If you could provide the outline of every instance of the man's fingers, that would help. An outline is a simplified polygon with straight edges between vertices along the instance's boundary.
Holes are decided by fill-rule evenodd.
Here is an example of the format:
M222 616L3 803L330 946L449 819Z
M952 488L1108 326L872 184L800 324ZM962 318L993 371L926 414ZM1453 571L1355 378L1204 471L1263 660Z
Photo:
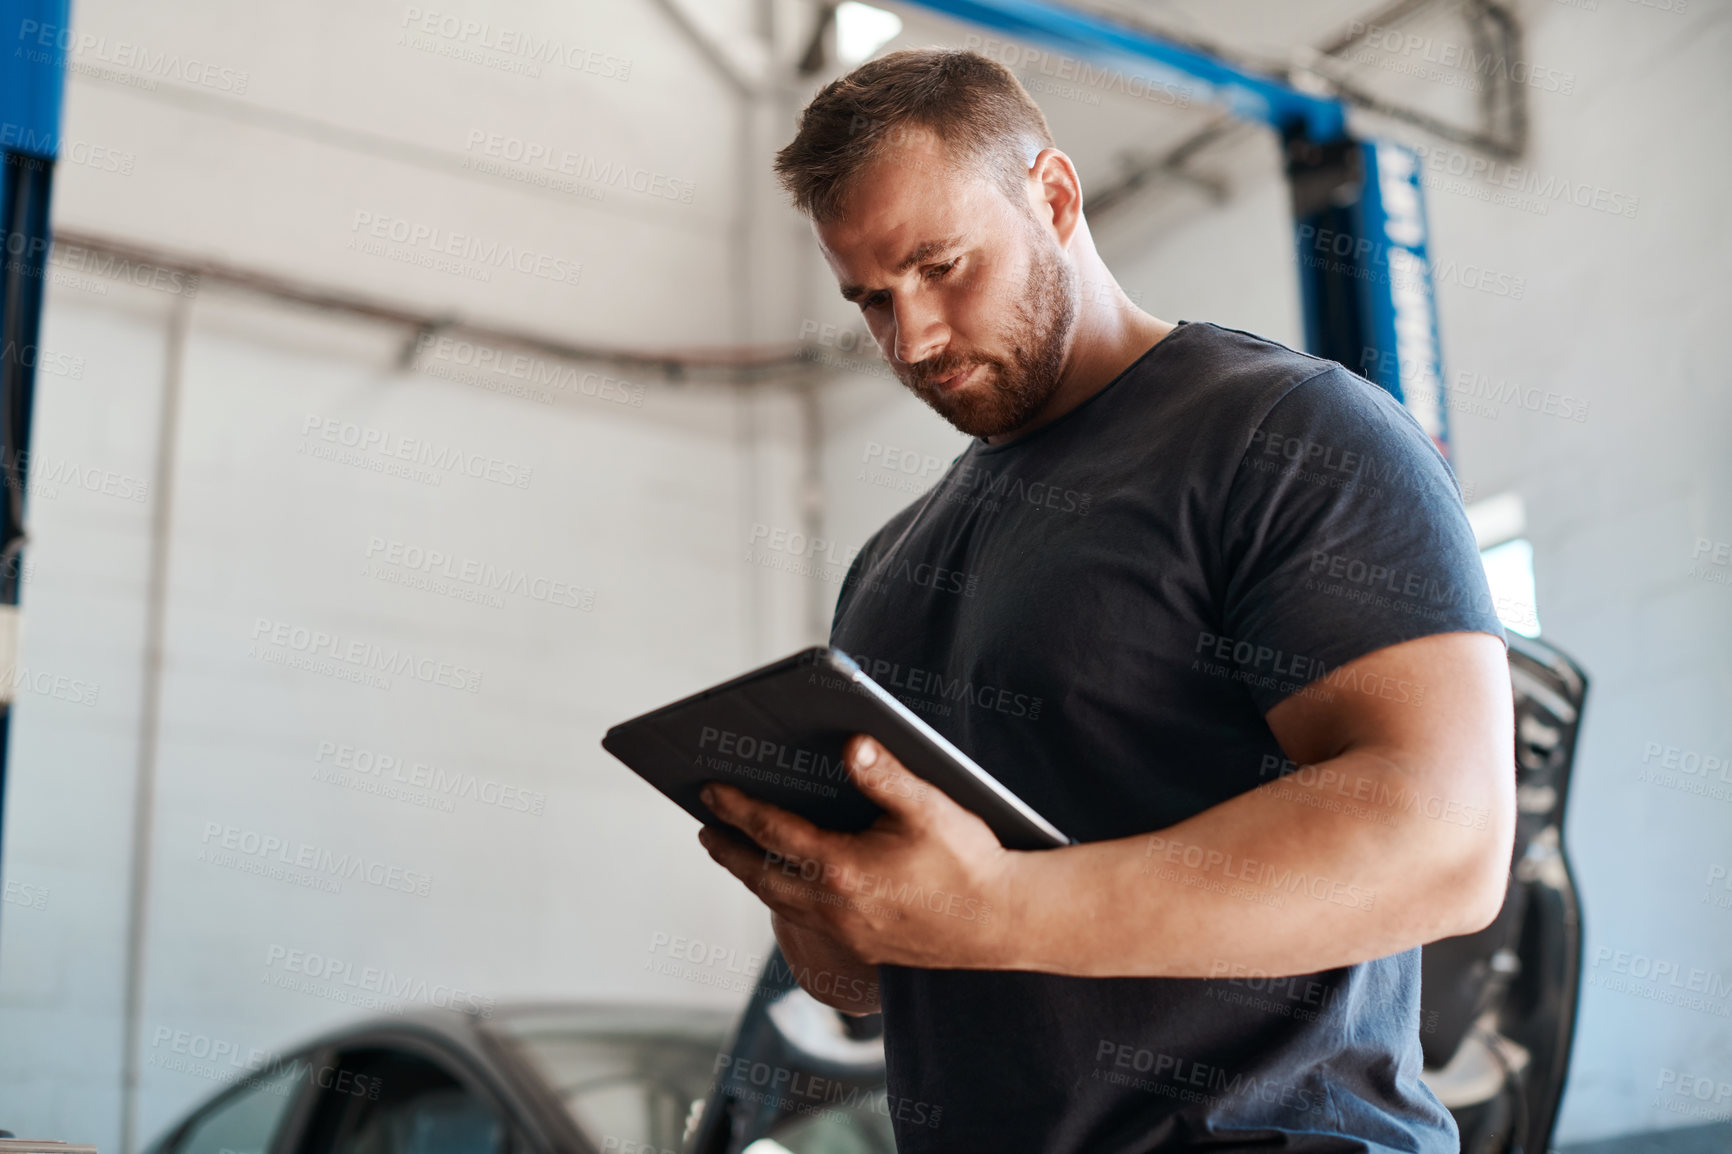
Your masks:
M739 829L763 849L790 857L817 857L823 852L828 834L810 822L789 811L752 798L735 788L721 783L709 783L702 792L702 800L719 818Z
M883 746L868 735L857 733L846 748L846 760L852 782L871 800L887 811L903 815L910 815L924 810L936 791L931 785L908 770Z
M743 880L748 880L746 875L760 872L765 859L765 852L758 847L744 843L720 831L707 827L699 827L699 841L714 860Z
M810 903L809 896L802 887L782 884L772 864L777 856L753 847L740 844L708 827L700 829L699 839L712 858L731 873L772 910L791 915L803 914Z
M793 813L751 798L735 788L712 782L704 789L703 800L720 818L746 833L756 846L721 846L730 839L715 830L701 832L700 837L715 859L731 871L771 908L808 915L818 903L824 887L850 874L843 855L849 835L827 832Z
M773 912L804 928L828 934L835 932L826 915L829 906L820 879L828 878L828 871L813 859L788 859L779 854L741 844L713 829L702 827L699 832L700 841L713 859L736 877Z

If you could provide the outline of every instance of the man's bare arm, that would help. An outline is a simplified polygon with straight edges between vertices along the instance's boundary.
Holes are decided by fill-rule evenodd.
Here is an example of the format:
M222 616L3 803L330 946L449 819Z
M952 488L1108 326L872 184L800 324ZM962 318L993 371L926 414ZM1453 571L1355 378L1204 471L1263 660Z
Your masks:
M1008 960L1012 967L1072 974L1207 977L1249 971L1272 976L1320 972L1485 927L1503 905L1514 827L1513 707L1503 646L1487 633L1454 633L1421 638L1369 654L1276 705L1266 719L1288 758L1303 768L1157 833L1018 858L1011 885L1012 921L1023 928Z

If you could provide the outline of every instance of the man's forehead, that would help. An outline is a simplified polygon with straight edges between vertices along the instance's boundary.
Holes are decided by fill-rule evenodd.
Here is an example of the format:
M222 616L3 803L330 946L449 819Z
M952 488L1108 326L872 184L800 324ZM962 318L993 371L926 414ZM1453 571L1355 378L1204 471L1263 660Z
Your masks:
M918 263L937 257L942 251L966 244L976 230L967 224L967 213L942 216L880 220L878 229L869 225L851 230L848 234L827 233L822 226L815 226L818 244L827 261L839 275L846 271L864 273L878 271L900 274Z
M894 222L916 216L932 217L944 214L960 201L967 201L974 181L969 171L946 163L927 163L918 156L890 153L876 159L853 176L836 217L819 230L842 243L858 243L860 239L878 237Z
M982 176L945 165L902 164L903 157L889 153L861 172L838 220L812 224L819 247L840 280L871 271L900 272L944 247L957 245L981 225L978 197L988 186Z

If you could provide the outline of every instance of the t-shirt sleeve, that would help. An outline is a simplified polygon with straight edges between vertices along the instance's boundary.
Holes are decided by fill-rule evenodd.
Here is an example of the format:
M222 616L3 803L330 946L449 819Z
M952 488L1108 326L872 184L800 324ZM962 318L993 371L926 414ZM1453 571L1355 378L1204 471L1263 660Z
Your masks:
M1254 429L1229 490L1222 532L1223 634L1212 647L1214 659L1230 661L1262 712L1308 685L1364 692L1399 700L1419 700L1423 685L1349 685L1339 667L1378 649L1439 632L1478 631L1495 635L1507 645L1454 475L1418 422L1385 391L1339 367L1318 372L1287 391Z

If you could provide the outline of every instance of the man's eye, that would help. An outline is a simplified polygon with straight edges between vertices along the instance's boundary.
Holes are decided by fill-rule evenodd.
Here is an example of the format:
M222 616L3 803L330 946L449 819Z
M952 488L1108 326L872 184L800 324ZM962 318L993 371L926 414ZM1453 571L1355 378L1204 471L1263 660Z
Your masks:
M881 308L889 302L889 294L885 292L876 292L860 300L860 308L865 309Z
M928 269L926 275L929 280L939 280L953 270L958 262L959 258Z

